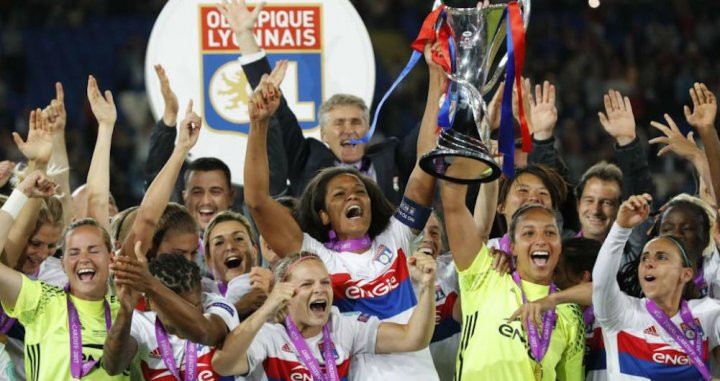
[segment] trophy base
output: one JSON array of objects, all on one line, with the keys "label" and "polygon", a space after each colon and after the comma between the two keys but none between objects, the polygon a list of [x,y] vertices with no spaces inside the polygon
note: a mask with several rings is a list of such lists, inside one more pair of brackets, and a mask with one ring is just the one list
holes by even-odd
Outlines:
[{"label": "trophy base", "polygon": [[419,165],[424,171],[437,178],[461,184],[473,184],[493,181],[501,176],[501,168],[493,159],[486,147],[477,139],[450,129],[441,133],[438,142],[438,147],[424,155],[420,160]]}]

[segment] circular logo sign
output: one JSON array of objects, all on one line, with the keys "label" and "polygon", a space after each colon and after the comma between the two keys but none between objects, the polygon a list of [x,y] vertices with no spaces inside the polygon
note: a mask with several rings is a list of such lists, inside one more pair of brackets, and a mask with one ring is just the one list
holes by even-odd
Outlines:
[{"label": "circular logo sign", "polygon": [[[228,23],[216,8],[217,1],[187,0],[169,0],[157,18],[148,43],[145,66],[147,92],[153,114],[158,119],[163,115],[164,103],[153,65],[162,64],[179,99],[181,114],[190,98],[194,103],[194,109],[203,117],[204,125],[198,142],[191,152],[191,158],[210,156],[217,157],[228,164],[232,172],[232,183],[242,184],[245,146],[249,123],[247,104],[252,90],[237,59],[240,53]],[[287,74],[281,86],[286,100],[296,116],[306,136],[319,137],[317,114],[320,104],[332,94],[347,93],[359,96],[370,106],[374,90],[375,74],[374,56],[368,33],[360,17],[348,0],[269,0],[259,15],[254,32],[257,41],[266,53],[271,65],[282,59],[289,60]]]}]

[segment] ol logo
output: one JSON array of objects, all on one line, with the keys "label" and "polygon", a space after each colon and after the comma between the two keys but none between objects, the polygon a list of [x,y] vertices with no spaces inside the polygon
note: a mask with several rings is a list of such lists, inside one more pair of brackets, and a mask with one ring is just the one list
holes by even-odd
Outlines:
[{"label": "ol logo", "polygon": [[[313,129],[317,124],[315,116],[323,98],[322,21],[322,4],[306,4],[293,6],[269,5],[260,12],[254,32],[256,40],[266,52],[271,66],[280,59],[289,60],[289,67],[282,88],[286,100],[293,109],[302,129]],[[214,4],[199,4],[200,30],[201,79],[203,86],[203,108],[207,125],[213,130],[249,133],[248,105],[252,90],[238,58],[240,53],[233,33],[227,21],[217,9]]]},{"label": "ol logo", "polygon": [[384,245],[380,245],[378,248],[374,257],[374,261],[377,261],[384,265],[387,265],[391,263],[394,257],[393,253],[392,253],[391,249],[390,249]]}]

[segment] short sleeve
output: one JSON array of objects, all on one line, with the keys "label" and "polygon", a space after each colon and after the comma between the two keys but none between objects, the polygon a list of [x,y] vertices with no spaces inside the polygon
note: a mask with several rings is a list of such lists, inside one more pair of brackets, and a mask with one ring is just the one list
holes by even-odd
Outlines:
[{"label": "short sleeve", "polygon": [[329,270],[335,268],[335,258],[330,254],[333,252],[326,248],[325,248],[323,244],[311,236],[307,233],[303,233],[303,241],[301,247],[301,251],[305,251],[313,253],[319,256],[320,258]]},{"label": "short sleeve", "polygon": [[205,294],[205,297],[210,299],[206,302],[205,311],[205,316],[209,318],[209,315],[215,315],[221,318],[225,323],[229,331],[230,331],[239,325],[238,313],[233,305],[224,298],[215,295]]},{"label": "short sleeve", "polygon": [[381,323],[377,317],[364,314],[350,314],[346,315],[339,315],[337,322],[339,333],[344,339],[349,338],[351,343],[350,352],[353,356],[359,354],[374,354],[375,352],[378,330]]},{"label": "short sleeve", "polygon": [[236,303],[252,290],[251,284],[250,283],[249,274],[243,274],[231,279],[227,286],[227,291],[225,295],[225,298],[229,303],[234,304]]},{"label": "short sleeve", "polygon": [[248,374],[252,373],[258,365],[263,363],[268,356],[268,353],[266,345],[266,341],[271,342],[273,333],[271,325],[266,323],[261,328],[256,335],[248,349],[246,355],[248,363]]},{"label": "short sleeve", "polygon": [[136,342],[138,346],[138,352],[142,355],[148,354],[153,348],[149,347],[153,345],[150,335],[154,335],[154,324],[156,315],[152,312],[146,312],[134,311],[131,324],[131,330],[130,335]]},{"label": "short sleeve", "polygon": [[459,285],[461,292],[464,290],[471,290],[476,281],[477,276],[484,274],[491,270],[492,258],[489,254],[487,246],[483,245],[483,246],[478,253],[469,267],[463,270],[458,270]]},{"label": "short sleeve", "polygon": [[49,298],[56,294],[64,294],[63,290],[57,287],[33,280],[22,274],[22,281],[20,293],[18,295],[14,308],[9,308],[4,302],[2,305],[7,315],[18,320],[21,324],[26,325],[32,324],[45,307]]}]

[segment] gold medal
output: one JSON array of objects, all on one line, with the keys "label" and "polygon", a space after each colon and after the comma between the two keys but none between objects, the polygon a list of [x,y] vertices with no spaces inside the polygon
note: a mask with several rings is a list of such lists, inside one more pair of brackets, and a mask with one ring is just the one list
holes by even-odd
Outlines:
[{"label": "gold medal", "polygon": [[541,381],[543,376],[543,372],[542,365],[541,363],[535,362],[534,367],[534,372],[535,380],[537,381]]}]

